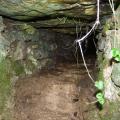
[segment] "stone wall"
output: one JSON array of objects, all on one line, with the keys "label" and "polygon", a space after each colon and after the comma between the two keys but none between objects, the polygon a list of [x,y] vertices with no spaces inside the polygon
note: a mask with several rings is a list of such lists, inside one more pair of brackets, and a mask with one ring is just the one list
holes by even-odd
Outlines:
[{"label": "stone wall", "polygon": [[[118,48],[116,49],[120,50],[120,25],[119,27],[120,21],[119,22],[120,16],[120,6],[116,11],[116,19],[114,19],[114,15],[112,18],[107,19],[105,25],[104,25],[102,33],[101,32],[98,36],[98,52],[97,50],[98,58],[98,66],[99,71],[98,80],[103,80],[104,82],[104,94],[106,101],[105,106],[102,112],[100,113],[102,120],[118,120],[120,116],[119,112],[120,96],[120,63],[114,60],[112,56],[112,48]],[[116,23],[116,28],[115,25],[115,21]]]},{"label": "stone wall", "polygon": [[10,118],[10,112],[11,110],[14,105],[14,86],[16,82],[20,77],[33,74],[34,73],[43,69],[50,69],[55,67],[56,63],[56,59],[59,60],[61,59],[66,60],[72,61],[72,59],[70,59],[74,57],[74,49],[73,42],[75,39],[74,37],[69,35],[58,33],[49,29],[37,29],[32,26],[31,25],[24,22],[9,20],[11,19],[4,19],[0,16],[0,120],[4,119],[7,120]]},{"label": "stone wall", "polygon": [[0,120],[5,119],[5,120],[9,120],[11,112],[9,111],[13,112],[10,110],[14,105],[13,99],[14,91],[14,86],[17,79],[21,76],[28,75],[33,73],[44,68],[49,68],[54,66],[55,62],[55,52],[57,48],[57,46],[51,33],[52,32],[47,32],[43,30],[38,30],[33,27],[32,26],[22,22],[14,22],[10,20],[6,20],[1,17],[0,18]]}]

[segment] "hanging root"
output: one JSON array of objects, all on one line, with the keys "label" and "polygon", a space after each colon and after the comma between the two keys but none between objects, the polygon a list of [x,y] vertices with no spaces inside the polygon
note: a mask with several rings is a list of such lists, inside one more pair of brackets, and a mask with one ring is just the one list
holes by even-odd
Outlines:
[{"label": "hanging root", "polygon": [[88,75],[92,81],[93,82],[95,82],[88,69],[84,56],[81,44],[81,42],[85,40],[91,33],[92,32],[96,29],[95,28],[100,24],[99,16],[100,18],[100,0],[97,0],[97,17],[95,22],[93,26],[90,30],[90,31],[88,31],[86,35],[81,38],[76,40],[77,44],[78,43],[81,53],[84,65],[88,74]]}]

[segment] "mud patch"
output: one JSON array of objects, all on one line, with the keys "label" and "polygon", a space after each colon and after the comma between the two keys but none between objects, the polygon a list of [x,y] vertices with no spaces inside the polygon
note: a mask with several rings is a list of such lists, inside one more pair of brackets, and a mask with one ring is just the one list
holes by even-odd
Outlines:
[{"label": "mud patch", "polygon": [[[89,107],[86,103],[93,101],[95,98],[93,97],[94,91],[93,86],[91,82],[86,73],[86,70],[84,69],[82,64],[79,65],[77,69],[76,64],[60,64],[55,68],[57,69],[47,71],[47,70],[44,71],[35,75],[31,76],[30,77],[18,80],[15,87],[16,91],[15,96],[14,119],[17,120],[84,120],[85,116],[87,117],[86,111],[89,111]],[[89,68],[93,69],[94,64],[88,64]]]}]

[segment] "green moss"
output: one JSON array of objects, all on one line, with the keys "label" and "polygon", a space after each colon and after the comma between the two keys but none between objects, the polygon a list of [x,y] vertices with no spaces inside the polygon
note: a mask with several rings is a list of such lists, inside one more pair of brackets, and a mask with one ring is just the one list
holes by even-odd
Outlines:
[{"label": "green moss", "polygon": [[106,105],[105,105],[103,110],[99,112],[99,113],[101,120],[119,120],[120,116],[119,110],[120,106],[120,103],[118,102],[113,102],[115,103],[111,102],[107,102]]},{"label": "green moss", "polygon": [[97,59],[99,66],[99,70],[97,80],[99,81],[100,80],[104,80],[103,73],[103,53],[99,53]]},{"label": "green moss", "polygon": [[32,26],[25,23],[20,25],[20,29],[23,30],[28,34],[34,34],[36,31],[36,29]]},{"label": "green moss", "polygon": [[105,104],[103,109],[99,111],[95,109],[94,109],[91,111],[89,111],[88,115],[89,117],[85,120],[119,120],[120,116],[119,110],[120,106],[120,103],[118,102],[117,102],[112,103],[114,102],[108,102],[107,100],[106,104]]},{"label": "green moss", "polygon": [[2,58],[0,61],[0,117],[1,117],[0,119],[9,120],[11,120],[11,112],[9,107],[9,103],[11,99],[12,95],[12,90],[13,90],[12,86],[13,87],[11,83],[11,78],[13,77],[13,73],[16,73],[16,75],[22,75],[20,74],[24,73],[24,68],[21,62],[17,61],[13,61],[10,59],[6,58]]},{"label": "green moss", "polygon": [[24,67],[21,62],[22,61],[13,61],[12,64],[13,71],[15,72],[17,76],[18,76],[25,73],[24,68]]},{"label": "green moss", "polygon": [[11,93],[10,94],[11,88],[11,84],[10,80],[11,74],[11,65],[9,60],[3,60],[5,59],[1,60],[0,65],[0,112],[1,114],[4,110],[7,100],[9,97]]},{"label": "green moss", "polygon": [[103,32],[106,33],[106,30],[107,32],[110,28],[110,24],[106,23],[103,28]]},{"label": "green moss", "polygon": [[104,73],[103,71],[105,67],[105,66],[109,65],[109,60],[108,60],[104,58],[104,54],[101,52],[99,52],[98,55],[97,59],[99,67],[98,77],[97,80],[99,81],[100,80],[104,80],[103,72]]},{"label": "green moss", "polygon": [[99,69],[101,70],[99,71],[97,80],[99,81],[100,80],[104,80],[103,73],[103,69]]}]

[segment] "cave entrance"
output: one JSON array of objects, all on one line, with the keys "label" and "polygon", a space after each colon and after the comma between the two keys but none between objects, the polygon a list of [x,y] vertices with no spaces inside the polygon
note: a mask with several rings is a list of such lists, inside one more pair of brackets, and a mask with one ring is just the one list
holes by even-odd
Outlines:
[{"label": "cave entrance", "polygon": [[[71,35],[55,32],[51,32],[51,30],[42,30],[41,36],[42,36],[44,40],[50,41],[50,45],[52,45],[51,40],[55,45],[52,47],[56,48],[55,52],[53,53],[51,57],[53,57],[53,64],[49,65],[43,69],[36,73],[28,77],[20,78],[17,82],[15,86],[15,99],[14,118],[17,120],[92,120],[89,115],[95,112],[97,112],[96,110],[96,106],[92,104],[91,103],[96,100],[95,99],[94,95],[95,93],[94,86],[87,74],[86,70],[83,63],[78,45],[73,44],[75,39],[76,39],[76,35]],[[83,50],[85,57],[85,59],[91,75],[94,77],[95,75],[95,71],[96,49],[96,41],[94,35],[91,35],[88,40],[85,40],[82,44]]]}]

